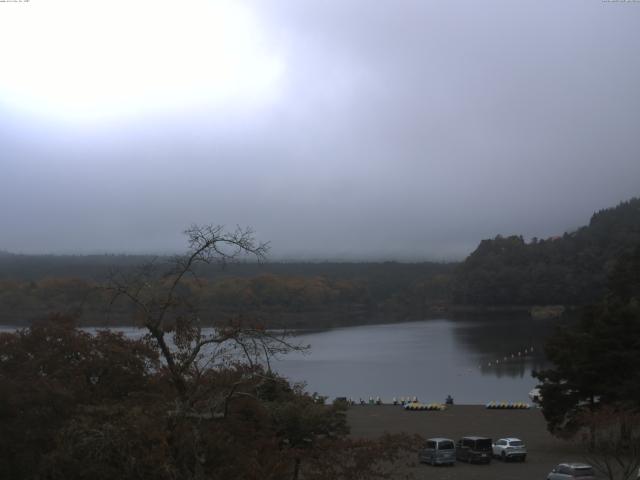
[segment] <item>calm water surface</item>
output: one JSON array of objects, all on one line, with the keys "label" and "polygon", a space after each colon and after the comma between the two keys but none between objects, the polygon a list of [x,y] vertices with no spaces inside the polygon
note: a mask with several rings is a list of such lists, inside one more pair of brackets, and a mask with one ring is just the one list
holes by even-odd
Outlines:
[{"label": "calm water surface", "polygon": [[275,369],[293,381],[306,381],[308,390],[332,397],[342,396],[367,399],[371,396],[379,396],[385,401],[390,401],[392,397],[415,396],[422,402],[443,402],[447,394],[451,394],[457,403],[485,403],[489,401],[529,401],[527,394],[537,384],[530,371],[544,367],[543,349],[544,339],[553,329],[553,322],[528,319],[452,320],[441,319],[406,323],[351,327],[298,335],[298,341],[312,346],[307,354],[290,354],[273,363]]},{"label": "calm water surface", "polygon": [[[546,336],[553,331],[554,321],[500,318],[496,319],[450,320],[446,319],[340,328],[311,333],[301,333],[296,338],[300,344],[310,344],[310,350],[306,354],[295,353],[284,356],[272,362],[272,367],[284,376],[295,382],[306,382],[308,391],[333,397],[342,396],[351,397],[355,400],[379,396],[387,403],[394,397],[417,396],[421,402],[443,402],[447,394],[451,394],[457,403],[485,403],[489,401],[529,401],[527,394],[537,384],[530,371],[544,367],[543,347]],[[142,336],[144,331],[134,328],[117,328],[131,338]],[[3,331],[12,331],[16,327],[0,327]]]}]

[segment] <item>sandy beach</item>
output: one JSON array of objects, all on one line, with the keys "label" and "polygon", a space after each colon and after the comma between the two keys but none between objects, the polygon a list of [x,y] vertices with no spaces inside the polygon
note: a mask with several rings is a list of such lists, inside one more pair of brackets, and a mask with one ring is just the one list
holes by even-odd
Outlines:
[{"label": "sandy beach", "polygon": [[544,479],[554,466],[564,461],[581,461],[581,457],[577,448],[570,443],[556,439],[547,432],[545,421],[539,409],[521,410],[488,410],[484,406],[472,405],[455,405],[443,411],[407,411],[398,406],[383,405],[379,406],[352,406],[347,413],[353,436],[367,438],[377,437],[385,432],[419,434],[426,438],[433,437],[446,437],[456,440],[463,436],[470,435],[488,436],[495,440],[504,437],[511,436],[521,438],[527,445],[528,455],[525,463],[513,462],[504,463],[499,460],[493,460],[490,465],[470,465],[458,461],[454,467],[424,465],[413,461],[398,466],[398,478],[402,478],[407,471],[414,473],[414,478],[444,479],[495,480],[525,480]]}]

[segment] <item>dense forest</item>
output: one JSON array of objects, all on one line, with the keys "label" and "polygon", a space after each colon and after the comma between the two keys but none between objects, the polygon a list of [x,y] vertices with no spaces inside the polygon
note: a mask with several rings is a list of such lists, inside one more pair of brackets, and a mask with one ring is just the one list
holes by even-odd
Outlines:
[{"label": "dense forest", "polygon": [[[636,425],[640,426],[640,349],[640,244],[633,251],[622,255],[615,263],[607,279],[606,294],[591,305],[582,309],[578,322],[560,327],[548,340],[545,350],[547,358],[551,361],[552,367],[534,374],[540,380],[543,412],[547,420],[550,431],[561,435],[574,435],[583,426],[585,409],[595,410],[596,404],[634,412]],[[637,451],[640,455],[640,430],[636,430]],[[639,457],[634,473],[640,465]]]},{"label": "dense forest", "polygon": [[[615,207],[595,213],[587,226],[561,236],[527,241],[521,236],[498,237],[481,241],[476,250],[460,263],[423,262],[419,263],[381,262],[374,263],[324,262],[238,262],[225,265],[214,264],[198,266],[196,277],[182,286],[211,318],[244,316],[258,318],[270,327],[314,328],[358,323],[383,322],[425,318],[441,315],[469,314],[487,311],[527,312],[532,306],[560,305],[573,306],[586,305],[601,297],[605,290],[606,280],[616,259],[640,243],[640,199],[632,199]],[[110,325],[131,323],[133,309],[125,302],[111,303],[109,292],[104,288],[113,273],[133,272],[140,266],[160,263],[170,258],[133,255],[89,255],[85,256],[19,255],[0,251],[0,324],[23,325],[50,312],[59,312],[76,316],[85,324]]]},{"label": "dense forest", "polygon": [[[189,281],[183,286],[202,309],[212,316],[247,316],[258,317],[270,326],[306,327],[327,326],[408,318],[417,310],[416,316],[423,316],[448,302],[450,278],[455,265],[431,262],[415,263],[382,262],[378,263],[263,263],[247,262],[224,265],[205,265],[198,268],[198,279]],[[0,322],[7,324],[24,324],[51,311],[79,315],[84,324],[130,324],[132,311],[126,302],[110,303],[110,293],[104,288],[111,274],[133,272],[140,266],[166,261],[168,257],[128,256],[35,256],[6,254],[0,257]]]},{"label": "dense forest", "polygon": [[483,240],[475,251],[456,269],[452,295],[453,303],[476,305],[585,305],[594,302],[604,294],[607,278],[617,258],[632,251],[640,242],[640,198],[634,198],[613,208],[599,211],[593,215],[588,225],[561,236],[544,239],[534,238],[528,243],[521,236],[497,237],[492,240]]}]

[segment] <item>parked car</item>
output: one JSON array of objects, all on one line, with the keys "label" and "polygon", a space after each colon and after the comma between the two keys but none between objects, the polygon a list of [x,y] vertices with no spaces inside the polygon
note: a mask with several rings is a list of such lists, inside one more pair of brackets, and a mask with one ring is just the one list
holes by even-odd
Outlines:
[{"label": "parked car", "polygon": [[592,466],[581,463],[563,463],[556,466],[547,476],[547,480],[567,480],[571,479],[588,480],[595,480],[595,473]]},{"label": "parked car", "polygon": [[454,441],[450,439],[437,437],[428,439],[424,449],[420,450],[418,456],[420,462],[424,462],[433,465],[441,464],[454,465],[456,458],[456,450]]},{"label": "parked car", "polygon": [[457,460],[465,461],[471,463],[490,463],[492,458],[492,440],[486,437],[468,436],[459,440],[456,445],[456,456]]},{"label": "parked car", "polygon": [[525,461],[527,454],[526,446],[522,440],[512,437],[498,439],[492,447],[493,456],[499,458],[504,461],[513,460]]}]

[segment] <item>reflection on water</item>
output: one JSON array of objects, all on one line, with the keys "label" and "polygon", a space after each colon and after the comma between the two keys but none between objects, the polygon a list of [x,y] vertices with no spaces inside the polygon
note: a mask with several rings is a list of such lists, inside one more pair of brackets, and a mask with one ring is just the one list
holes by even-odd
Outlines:
[{"label": "reflection on water", "polygon": [[479,364],[480,370],[483,375],[518,377],[530,376],[532,370],[539,370],[545,366],[543,347],[546,338],[556,324],[558,320],[535,320],[528,318],[487,318],[456,322],[452,332],[462,348],[476,352],[479,356]]},{"label": "reflection on water", "polygon": [[543,347],[544,339],[552,330],[553,322],[528,319],[513,319],[434,320],[396,324],[351,327],[300,335],[298,341],[312,345],[309,354],[289,354],[273,364],[274,368],[294,381],[306,381],[309,390],[330,396],[350,396],[355,399],[379,396],[388,402],[392,397],[415,396],[426,402],[442,401],[450,393],[458,403],[485,403],[491,400],[503,401],[528,401],[527,393],[537,384],[530,371],[544,367]]}]

